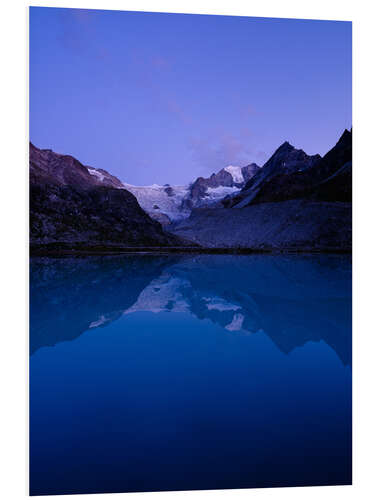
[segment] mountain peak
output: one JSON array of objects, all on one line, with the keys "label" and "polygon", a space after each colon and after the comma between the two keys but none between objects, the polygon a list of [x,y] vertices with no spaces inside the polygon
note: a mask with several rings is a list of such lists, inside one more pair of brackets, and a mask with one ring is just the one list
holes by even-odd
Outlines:
[{"label": "mountain peak", "polygon": [[275,152],[275,154],[278,153],[283,152],[287,152],[291,151],[295,149],[288,141],[284,141]]},{"label": "mountain peak", "polygon": [[345,129],[336,145],[342,144],[351,143],[352,139],[352,130]]},{"label": "mountain peak", "polygon": [[242,168],[238,166],[230,165],[226,167],[223,170],[229,173],[232,176],[233,182],[238,183],[242,183],[244,182],[244,178],[242,172]]}]

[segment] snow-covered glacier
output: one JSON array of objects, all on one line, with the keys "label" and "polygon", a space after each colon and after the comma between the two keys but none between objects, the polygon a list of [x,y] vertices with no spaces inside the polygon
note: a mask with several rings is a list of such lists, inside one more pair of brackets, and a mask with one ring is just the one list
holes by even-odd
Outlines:
[{"label": "snow-covered glacier", "polygon": [[209,178],[199,177],[187,185],[162,185],[154,184],[147,186],[137,186],[121,182],[104,170],[100,169],[88,168],[89,173],[101,182],[114,187],[127,190],[135,196],[140,206],[152,217],[164,225],[180,221],[189,217],[192,209],[210,206],[218,203],[225,198],[237,194],[251,177],[256,174],[260,167],[254,164],[243,167],[230,165],[213,174]]},{"label": "snow-covered glacier", "polygon": [[186,208],[183,208],[183,202],[189,194],[189,186],[181,186],[159,185],[155,184],[148,186],[136,186],[124,183],[124,188],[126,189],[135,195],[141,207],[148,213],[156,218],[158,214],[164,214],[171,221],[177,221],[186,218],[190,215],[190,210]]}]

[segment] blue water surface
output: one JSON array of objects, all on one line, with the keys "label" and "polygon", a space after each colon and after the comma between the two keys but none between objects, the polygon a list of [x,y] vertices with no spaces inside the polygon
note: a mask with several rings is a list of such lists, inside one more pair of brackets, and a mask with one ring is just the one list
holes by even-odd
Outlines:
[{"label": "blue water surface", "polygon": [[129,255],[119,256],[68,258],[35,258],[31,260],[30,357],[30,491],[32,495],[56,494],[351,484],[351,262],[348,256],[324,255],[238,255],[164,256]]}]

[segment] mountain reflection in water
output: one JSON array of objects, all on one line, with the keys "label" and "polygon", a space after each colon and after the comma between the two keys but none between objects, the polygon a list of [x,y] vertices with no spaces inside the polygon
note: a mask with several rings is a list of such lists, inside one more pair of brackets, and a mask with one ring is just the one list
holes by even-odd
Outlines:
[{"label": "mountain reflection in water", "polygon": [[34,258],[31,262],[30,287],[30,440],[31,494],[141,491],[325,484],[350,484],[351,478],[351,261],[348,256],[324,255],[202,255],[176,256],[129,255],[79,258]]},{"label": "mountain reflection in water", "polygon": [[88,329],[104,326],[126,314],[142,311],[156,312],[188,312],[200,320],[207,319],[230,331],[248,335],[263,330],[282,351],[287,353],[309,341],[323,340],[334,349],[344,364],[351,362],[351,260],[346,256],[319,255],[315,256],[257,256],[207,255],[189,257],[133,256],[70,258],[33,258],[31,265],[31,331],[30,344],[32,353],[40,347],[54,345],[60,341],[72,340]]}]

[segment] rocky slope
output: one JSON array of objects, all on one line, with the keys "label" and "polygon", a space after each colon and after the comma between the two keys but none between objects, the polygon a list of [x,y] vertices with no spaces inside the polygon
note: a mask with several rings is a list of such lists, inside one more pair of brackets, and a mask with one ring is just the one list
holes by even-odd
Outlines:
[{"label": "rocky slope", "polygon": [[73,186],[79,189],[87,189],[99,186],[118,188],[122,187],[121,181],[104,170],[85,166],[72,156],[60,154],[56,153],[49,149],[39,149],[30,142],[29,149],[29,165],[30,183],[40,185],[44,184],[67,185]]},{"label": "rocky slope", "polygon": [[106,171],[93,169],[85,166],[71,156],[57,154],[50,150],[40,150],[30,143],[30,243],[32,248],[48,245],[54,245],[62,248],[101,246],[177,246],[182,243],[177,237],[166,233],[158,222],[150,218],[139,205],[134,195],[121,187],[122,183]]},{"label": "rocky slope", "polygon": [[290,200],[285,202],[256,204],[239,209],[230,208],[202,209],[193,211],[189,219],[180,222],[172,229],[174,234],[188,239],[204,247],[217,248],[243,248],[257,250],[268,250],[285,251],[290,250],[307,251],[311,250],[322,251],[348,251],[351,247],[351,203],[322,202],[303,200]]}]

